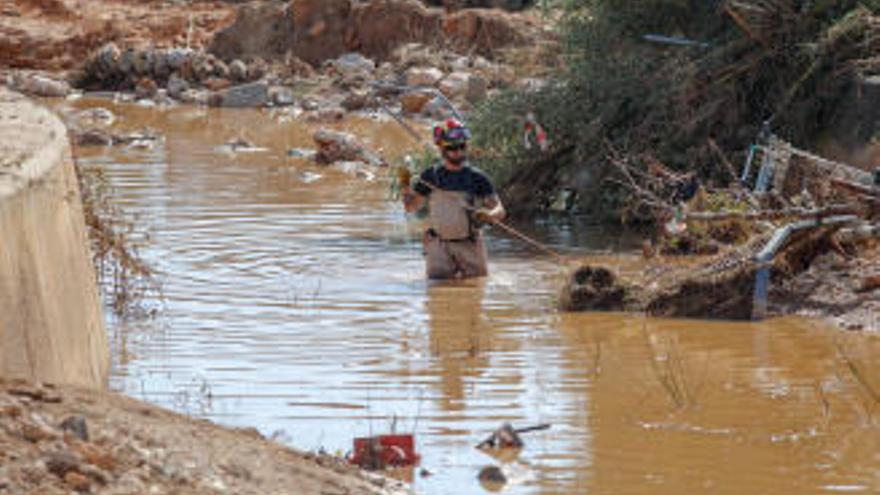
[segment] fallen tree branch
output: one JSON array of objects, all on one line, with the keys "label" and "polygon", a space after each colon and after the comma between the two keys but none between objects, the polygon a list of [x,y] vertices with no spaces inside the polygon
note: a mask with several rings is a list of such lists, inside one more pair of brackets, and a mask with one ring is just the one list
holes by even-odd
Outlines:
[{"label": "fallen tree branch", "polygon": [[686,214],[685,219],[688,221],[697,221],[708,222],[732,220],[759,220],[789,218],[799,218],[803,219],[814,218],[818,219],[829,216],[848,214],[859,214],[862,210],[856,207],[847,205],[836,205],[827,207],[814,209],[793,208],[789,208],[777,210],[743,211],[701,212],[695,212]]}]

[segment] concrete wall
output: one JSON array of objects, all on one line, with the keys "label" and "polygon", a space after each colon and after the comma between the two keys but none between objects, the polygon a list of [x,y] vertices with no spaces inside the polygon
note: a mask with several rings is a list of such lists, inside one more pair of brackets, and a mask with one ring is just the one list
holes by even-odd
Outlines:
[{"label": "concrete wall", "polygon": [[80,200],[66,128],[52,113],[19,95],[0,87],[0,375],[54,383],[67,383],[101,388],[105,386],[109,367],[109,355],[101,304],[91,263]]}]

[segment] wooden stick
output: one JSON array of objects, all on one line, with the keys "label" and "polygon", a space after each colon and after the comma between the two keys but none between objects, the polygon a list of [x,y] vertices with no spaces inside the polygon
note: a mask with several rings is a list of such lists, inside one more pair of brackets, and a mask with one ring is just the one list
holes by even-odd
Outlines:
[{"label": "wooden stick", "polygon": [[860,212],[858,208],[846,205],[836,205],[823,208],[813,209],[793,208],[777,210],[748,211],[744,212],[736,211],[710,212],[696,212],[686,214],[685,219],[689,221],[701,221],[708,222],[730,220],[736,219],[743,220],[752,220],[786,218],[818,218],[835,215],[848,214],[856,214]]}]

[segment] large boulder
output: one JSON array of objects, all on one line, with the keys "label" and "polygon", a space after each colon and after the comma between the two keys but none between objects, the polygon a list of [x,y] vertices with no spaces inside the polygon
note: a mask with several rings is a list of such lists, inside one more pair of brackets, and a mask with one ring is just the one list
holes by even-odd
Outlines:
[{"label": "large boulder", "polygon": [[264,107],[269,101],[269,87],[267,83],[263,82],[256,82],[247,84],[231,87],[213,94],[210,100],[211,106],[230,107]]},{"label": "large boulder", "polygon": [[[225,60],[245,59],[252,55],[267,58],[281,58],[295,42],[294,13],[296,9],[283,2],[271,1],[269,2],[252,2],[239,7],[235,22],[217,33],[211,42],[208,51]],[[294,5],[301,3],[297,1]]]}]

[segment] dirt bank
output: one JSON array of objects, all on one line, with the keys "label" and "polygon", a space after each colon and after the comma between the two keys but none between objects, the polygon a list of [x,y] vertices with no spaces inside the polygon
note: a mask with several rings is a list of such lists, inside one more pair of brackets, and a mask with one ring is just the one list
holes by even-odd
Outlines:
[{"label": "dirt bank", "polygon": [[99,387],[105,386],[109,366],[109,358],[102,311],[87,243],[84,220],[66,129],[54,115],[19,95],[0,88],[0,230],[2,237],[0,244],[0,376],[15,377]]},{"label": "dirt bank", "polygon": [[31,493],[49,494],[85,493],[131,495],[149,493],[174,494],[401,494],[410,493],[399,483],[365,474],[335,458],[296,452],[266,439],[253,429],[236,430],[223,428],[203,420],[196,420],[112,393],[100,393],[78,388],[39,386],[0,379],[0,493],[20,494]]},{"label": "dirt bank", "polygon": [[221,26],[231,21],[236,7],[226,2],[172,2],[153,0],[142,1],[124,0],[90,0],[86,2],[70,0],[20,0],[0,3],[0,58],[2,67],[57,71],[74,69],[85,60],[90,53],[105,43],[112,41],[135,47],[205,46],[212,34]]},{"label": "dirt bank", "polygon": [[538,30],[536,24],[526,17],[489,9],[470,9],[449,13],[441,9],[428,8],[416,0],[386,0],[366,2],[347,0],[301,0],[294,2],[254,2],[242,8],[234,24],[219,33],[212,42],[210,51],[223,59],[258,57],[280,59],[291,54],[315,66],[348,52],[357,52],[380,61],[386,60],[398,46],[409,43],[448,47],[462,53],[477,53],[491,57],[504,48],[534,42]]}]

